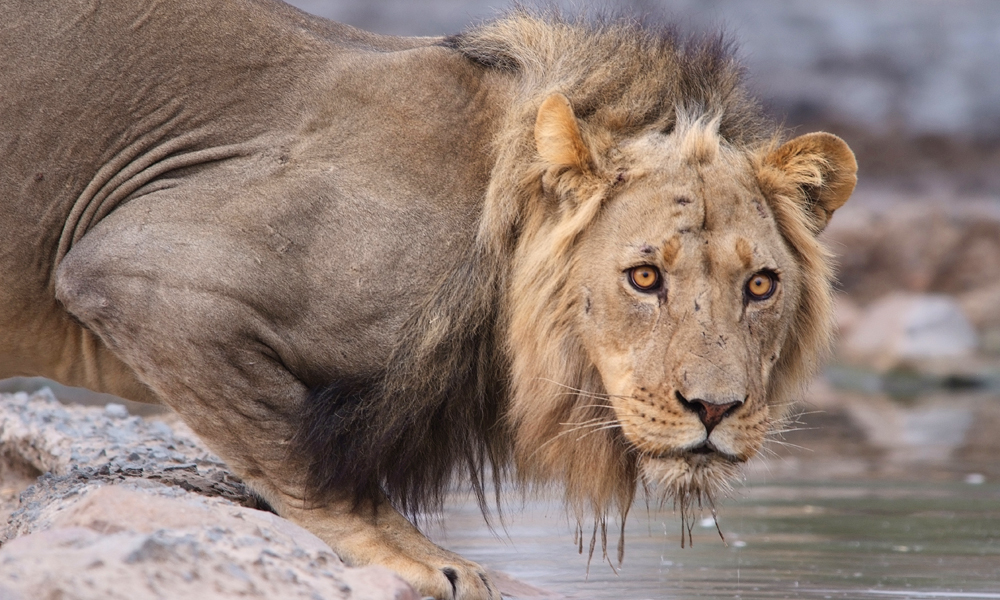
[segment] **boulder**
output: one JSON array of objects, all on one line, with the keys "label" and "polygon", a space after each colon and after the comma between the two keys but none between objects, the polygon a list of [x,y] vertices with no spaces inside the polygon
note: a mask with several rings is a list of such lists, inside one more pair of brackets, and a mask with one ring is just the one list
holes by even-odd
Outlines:
[{"label": "boulder", "polygon": [[980,349],[984,352],[989,354],[1000,355],[1000,282],[995,282],[991,285],[985,286],[962,295],[959,300],[964,312],[980,334]]},{"label": "boulder", "polygon": [[976,331],[964,315],[958,302],[946,295],[927,294],[891,293],[871,304],[856,321],[841,345],[841,356],[848,361],[883,371],[927,361],[958,359],[969,356],[977,349],[978,343]]},{"label": "boulder", "polygon": [[110,404],[104,408],[64,406],[46,390],[33,394],[0,394],[0,483],[32,480],[25,473],[46,473],[20,494],[20,502],[0,536],[0,598],[7,600],[58,598],[65,600],[132,600],[150,598],[194,598],[210,600],[237,598],[414,600],[418,597],[412,588],[392,572],[379,567],[351,568],[344,565],[326,543],[300,527],[258,507],[262,505],[184,425],[145,420],[128,414],[121,405]]},{"label": "boulder", "polygon": [[[863,195],[859,196],[838,211],[823,235],[837,257],[839,285],[852,301],[865,306],[890,293],[900,291],[918,294],[943,294],[958,297],[996,286],[1000,280],[1000,207],[995,204],[956,203],[953,198],[939,198],[910,201],[893,196]],[[983,319],[1000,319],[1000,307],[994,304],[992,313]]]}]

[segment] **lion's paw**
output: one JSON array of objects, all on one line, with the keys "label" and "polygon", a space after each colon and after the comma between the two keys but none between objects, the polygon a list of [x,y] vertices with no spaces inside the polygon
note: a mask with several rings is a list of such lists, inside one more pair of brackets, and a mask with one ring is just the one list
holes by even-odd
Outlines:
[{"label": "lion's paw", "polygon": [[332,502],[324,506],[303,509],[301,500],[296,499],[292,502],[281,502],[279,511],[292,520],[312,531],[329,544],[345,563],[352,566],[379,565],[394,571],[414,587],[419,594],[439,600],[500,600],[501,593],[482,567],[436,545],[388,503],[381,504],[377,510],[355,505],[349,501]]},{"label": "lion's paw", "polygon": [[452,557],[442,556],[432,556],[419,560],[410,559],[401,557],[385,565],[395,571],[411,584],[421,595],[439,600],[500,600],[501,593],[481,566],[452,554]]}]

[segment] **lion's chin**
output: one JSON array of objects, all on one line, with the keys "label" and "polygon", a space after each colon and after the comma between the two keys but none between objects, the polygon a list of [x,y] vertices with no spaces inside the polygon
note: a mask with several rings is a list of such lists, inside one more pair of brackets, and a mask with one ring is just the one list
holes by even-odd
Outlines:
[{"label": "lion's chin", "polygon": [[719,495],[727,493],[731,488],[731,481],[738,477],[740,461],[726,455],[711,451],[689,451],[656,456],[644,455],[640,458],[640,466],[644,481],[651,487],[651,491],[662,495],[664,500],[672,498],[683,504],[704,499],[710,503]]}]

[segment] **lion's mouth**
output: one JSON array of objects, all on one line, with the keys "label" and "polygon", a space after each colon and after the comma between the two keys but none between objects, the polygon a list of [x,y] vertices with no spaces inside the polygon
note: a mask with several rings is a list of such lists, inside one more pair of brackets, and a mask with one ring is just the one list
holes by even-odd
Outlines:
[{"label": "lion's mouth", "polygon": [[707,455],[716,453],[720,453],[718,451],[710,442],[706,441],[699,445],[687,451],[687,452],[691,454],[702,455]]},{"label": "lion's mouth", "polygon": [[718,449],[711,441],[706,440],[694,447],[667,451],[658,453],[644,453],[647,457],[655,460],[678,459],[682,459],[686,458],[700,460],[720,459],[727,462],[736,463],[744,462],[738,456],[724,452]]}]

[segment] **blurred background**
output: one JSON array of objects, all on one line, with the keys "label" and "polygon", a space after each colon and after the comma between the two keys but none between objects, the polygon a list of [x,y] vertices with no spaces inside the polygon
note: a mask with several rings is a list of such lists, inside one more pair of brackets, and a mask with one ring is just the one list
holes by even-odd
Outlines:
[{"label": "blurred background", "polygon": [[[795,134],[822,129],[842,136],[856,152],[860,169],[858,190],[824,234],[839,263],[838,306],[839,343],[833,362],[803,395],[789,427],[749,469],[746,479],[720,505],[720,542],[713,513],[707,507],[694,523],[696,548],[680,551],[679,519],[670,507],[636,507],[624,569],[617,574],[596,556],[588,577],[586,556],[576,555],[570,525],[553,504],[514,501],[500,538],[483,526],[473,507],[458,500],[444,517],[427,525],[451,549],[547,590],[523,588],[522,597],[638,598],[653,597],[1000,598],[1000,2],[993,0],[754,0],[630,0],[596,9],[672,22],[693,33],[728,31],[747,67],[749,84],[772,114]],[[444,35],[498,15],[508,6],[496,0],[292,0],[300,9],[376,32],[401,35]],[[40,388],[44,381],[19,379],[0,382],[0,391]],[[106,402],[79,391],[57,388],[56,393],[65,400]],[[593,3],[561,1],[553,4],[571,14],[595,9]]]}]

